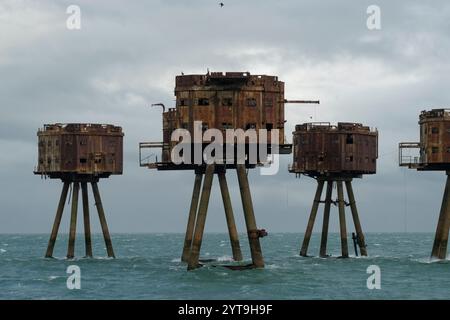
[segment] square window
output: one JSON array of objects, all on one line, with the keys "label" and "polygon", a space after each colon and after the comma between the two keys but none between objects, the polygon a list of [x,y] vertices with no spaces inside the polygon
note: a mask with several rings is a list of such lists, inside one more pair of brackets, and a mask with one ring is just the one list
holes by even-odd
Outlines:
[{"label": "square window", "polygon": [[439,128],[437,127],[432,127],[431,132],[433,134],[438,134],[439,132]]},{"label": "square window", "polygon": [[228,98],[222,98],[222,106],[232,106],[233,104],[233,100],[234,99],[230,98],[226,97]]},{"label": "square window", "polygon": [[209,104],[209,99],[207,98],[199,98],[198,101],[198,105],[201,106],[208,106]]},{"label": "square window", "polygon": [[248,98],[247,101],[247,106],[251,107],[255,107],[257,106],[257,102],[255,98]]}]

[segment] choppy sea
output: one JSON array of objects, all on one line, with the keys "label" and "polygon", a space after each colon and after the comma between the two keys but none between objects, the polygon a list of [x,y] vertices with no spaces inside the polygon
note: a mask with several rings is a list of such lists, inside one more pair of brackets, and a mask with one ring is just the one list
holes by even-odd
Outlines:
[{"label": "choppy sea", "polygon": [[[231,251],[227,234],[205,234],[203,241],[201,257],[215,260],[192,272],[186,272],[186,266],[180,259],[184,235],[163,233],[159,234],[111,234],[117,259],[108,259],[101,234],[93,234],[94,258],[83,258],[84,244],[81,233],[77,238],[77,259],[65,260],[67,235],[59,236],[55,250],[55,259],[43,259],[49,235],[0,234],[0,299],[450,299],[450,261],[431,262],[429,258],[434,235],[430,233],[366,233],[369,256],[364,258],[352,256],[348,259],[338,259],[340,251],[338,234],[330,234],[328,247],[332,258],[317,258],[319,247],[319,234],[313,235],[308,253],[317,257],[299,257],[298,252],[304,234],[286,233],[274,233],[261,240],[266,265],[265,269],[237,271],[226,269],[223,265],[232,264]],[[371,264],[380,267],[381,289],[367,289],[367,269]],[[66,272],[69,265],[79,266],[81,288],[72,290],[67,288],[67,280],[70,275]],[[241,244],[246,264],[250,262],[247,239],[241,234]],[[354,250],[349,240],[349,250]]]}]

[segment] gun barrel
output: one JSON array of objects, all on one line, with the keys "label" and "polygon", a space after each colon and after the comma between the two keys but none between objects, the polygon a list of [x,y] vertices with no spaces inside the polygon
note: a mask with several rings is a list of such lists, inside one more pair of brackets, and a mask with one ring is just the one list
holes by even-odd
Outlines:
[{"label": "gun barrel", "polygon": [[282,102],[286,103],[290,103],[307,104],[320,104],[320,101],[318,100],[288,100],[286,99]]}]

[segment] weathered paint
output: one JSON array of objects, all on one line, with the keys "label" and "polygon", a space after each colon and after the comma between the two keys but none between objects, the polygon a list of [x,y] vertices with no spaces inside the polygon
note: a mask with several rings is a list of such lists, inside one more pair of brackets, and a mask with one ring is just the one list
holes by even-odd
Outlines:
[{"label": "weathered paint", "polygon": [[293,134],[293,163],[288,170],[294,173],[315,176],[331,174],[336,175],[342,174],[351,175],[372,174],[376,173],[376,161],[378,157],[378,132],[360,124],[356,123],[339,123],[335,126],[328,123],[306,123],[297,126]]},{"label": "weathered paint", "polygon": [[123,168],[123,133],[121,127],[111,125],[91,124],[53,124],[45,126],[38,131],[38,164],[34,173],[36,174],[49,176],[51,178],[62,178],[67,175],[74,174],[83,176],[90,175],[94,175],[100,177],[107,177],[112,174],[122,174]]}]

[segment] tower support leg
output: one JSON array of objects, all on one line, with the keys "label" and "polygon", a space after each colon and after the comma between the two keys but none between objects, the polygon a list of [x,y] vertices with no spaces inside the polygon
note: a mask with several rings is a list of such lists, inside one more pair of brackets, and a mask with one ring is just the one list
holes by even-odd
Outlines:
[{"label": "tower support leg", "polygon": [[327,257],[327,242],[329,226],[329,222],[331,203],[332,194],[333,182],[332,180],[328,180],[326,194],[324,212],[322,230],[321,238],[320,251],[320,257]]},{"label": "tower support leg", "polygon": [[367,256],[367,252],[364,235],[362,229],[357,208],[353,191],[352,184],[351,180],[347,181],[345,181],[350,207],[357,237],[358,247],[359,245],[360,249],[361,256]]},{"label": "tower support leg", "polygon": [[84,222],[85,244],[85,256],[88,257],[93,257],[92,246],[91,238],[90,219],[89,204],[87,183],[82,181],[81,186],[82,192],[83,212]]},{"label": "tower support leg", "polygon": [[48,244],[47,249],[45,256],[47,258],[49,258],[53,256],[53,252],[56,240],[64,209],[66,199],[67,199],[68,192],[70,184],[69,182],[64,182],[56,214],[51,234]]},{"label": "tower support leg", "polygon": [[306,257],[309,244],[313,229],[313,228],[317,213],[324,184],[324,180],[318,180],[318,184],[312,208],[310,214],[308,223],[300,253],[300,255]]},{"label": "tower support leg", "polygon": [[69,241],[68,245],[67,258],[70,259],[74,257],[75,243],[76,232],[77,220],[78,202],[79,190],[80,186],[78,182],[74,182],[73,185],[72,205],[71,210],[70,228],[69,233]]},{"label": "tower support leg", "polygon": [[447,250],[449,233],[450,221],[450,175],[449,177],[450,172],[447,172],[447,177],[445,189],[442,202],[441,208],[434,241],[433,246],[431,257],[433,259],[445,259],[447,255]]},{"label": "tower support leg", "polygon": [[214,164],[209,164],[206,168],[202,191],[198,212],[195,227],[190,254],[188,265],[188,270],[192,270],[199,267],[199,259],[202,240],[206,219],[209,201],[211,189],[215,167]]},{"label": "tower support leg", "polygon": [[97,209],[100,222],[103,234],[107,252],[108,257],[115,258],[115,255],[113,250],[112,243],[109,231],[106,220],[101,198],[98,187],[97,182],[92,182],[91,184],[92,186],[95,202]]},{"label": "tower support leg", "polygon": [[219,181],[224,207],[226,218],[229,234],[232,249],[233,257],[234,261],[240,261],[243,259],[240,246],[238,233],[236,226],[228,187],[226,179],[225,172],[219,172],[218,175]]},{"label": "tower support leg", "polygon": [[342,181],[337,181],[338,201],[339,212],[340,230],[341,243],[342,257],[344,258],[348,258],[349,254],[348,253],[347,232],[346,228],[345,209],[344,196],[343,189],[343,185]]},{"label": "tower support leg", "polygon": [[236,167],[236,168],[240,190],[245,220],[249,241],[253,265],[254,267],[259,268],[264,268],[264,261],[260,244],[259,237],[252,201],[245,165],[239,164]]},{"label": "tower support leg", "polygon": [[191,248],[193,235],[196,219],[197,212],[200,193],[203,174],[201,173],[196,173],[195,178],[192,197],[191,202],[185,237],[184,245],[181,260],[184,262],[188,262]]}]

